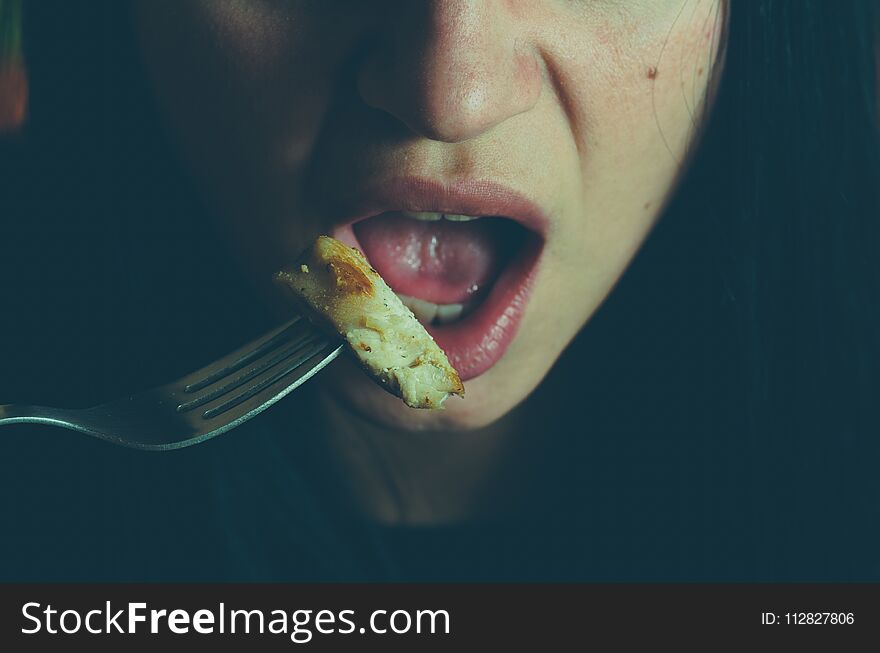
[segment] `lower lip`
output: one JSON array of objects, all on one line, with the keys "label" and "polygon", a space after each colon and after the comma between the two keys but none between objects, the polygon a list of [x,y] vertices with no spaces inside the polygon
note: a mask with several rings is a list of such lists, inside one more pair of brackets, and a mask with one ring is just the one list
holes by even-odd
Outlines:
[{"label": "lower lip", "polygon": [[[472,312],[457,322],[446,325],[426,325],[427,330],[443,350],[463,381],[475,378],[492,368],[503,356],[515,337],[525,310],[543,247],[543,239],[531,233],[520,254],[508,264],[494,284],[489,293]],[[347,225],[334,230],[333,237],[348,245],[363,251],[351,226]]]}]

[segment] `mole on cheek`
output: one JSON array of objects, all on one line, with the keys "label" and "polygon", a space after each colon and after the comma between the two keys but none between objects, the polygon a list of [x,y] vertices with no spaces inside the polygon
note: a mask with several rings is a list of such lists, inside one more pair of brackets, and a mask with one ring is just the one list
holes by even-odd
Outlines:
[{"label": "mole on cheek", "polygon": [[656,79],[658,72],[657,68],[654,66],[650,66],[647,71],[647,78],[652,79]]}]

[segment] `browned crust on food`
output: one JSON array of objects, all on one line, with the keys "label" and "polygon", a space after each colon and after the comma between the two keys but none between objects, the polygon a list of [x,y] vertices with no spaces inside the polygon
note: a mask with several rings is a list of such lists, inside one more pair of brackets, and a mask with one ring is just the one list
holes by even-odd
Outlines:
[{"label": "browned crust on food", "polygon": [[372,283],[368,277],[363,272],[350,262],[337,258],[327,263],[328,270],[333,276],[340,291],[349,294],[357,294],[367,296],[372,296],[374,288]]}]

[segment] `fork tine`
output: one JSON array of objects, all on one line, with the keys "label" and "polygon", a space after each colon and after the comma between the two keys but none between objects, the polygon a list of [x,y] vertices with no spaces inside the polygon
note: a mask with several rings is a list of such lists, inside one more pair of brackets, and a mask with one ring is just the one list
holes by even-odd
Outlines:
[{"label": "fork tine", "polygon": [[[237,392],[229,393],[223,396],[226,400],[222,403],[206,410],[202,413],[202,417],[207,420],[217,417],[253,398],[270,388],[275,384],[283,380],[291,383],[291,390],[308,378],[318,370],[306,364],[312,359],[328,352],[335,346],[325,341],[317,341],[303,347],[299,353],[273,373],[256,379],[251,383],[242,388]],[[299,379],[289,377],[299,370],[302,375]]]},{"label": "fork tine", "polygon": [[[308,350],[314,350],[314,344],[326,344],[326,340],[316,333],[306,331],[287,340],[280,350],[276,347],[265,350],[262,358],[253,357],[249,358],[251,364],[248,369],[237,375],[228,374],[222,377],[219,373],[212,374],[212,384],[200,383],[188,385],[185,392],[189,393],[190,388],[207,388],[211,385],[215,386],[176,407],[178,412],[185,412],[206,404],[222,396],[226,395],[279,364],[293,358],[292,364],[294,368],[303,361],[302,354]],[[244,369],[239,367],[230,369],[237,370]]]},{"label": "fork tine", "polygon": [[291,320],[270,332],[239,348],[206,366],[189,374],[175,382],[186,393],[196,392],[236,372],[259,358],[276,350],[290,342],[291,338],[306,331],[308,327],[308,322],[300,316],[295,316]]}]

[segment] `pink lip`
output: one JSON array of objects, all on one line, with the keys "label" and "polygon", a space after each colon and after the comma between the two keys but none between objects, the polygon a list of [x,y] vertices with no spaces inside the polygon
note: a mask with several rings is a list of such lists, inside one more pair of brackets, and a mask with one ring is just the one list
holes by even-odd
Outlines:
[{"label": "pink lip", "polygon": [[461,321],[448,325],[431,325],[427,328],[465,382],[482,374],[498,362],[514,339],[526,307],[549,225],[549,219],[536,204],[511,189],[491,181],[462,181],[443,183],[425,179],[408,177],[394,179],[338,200],[333,210],[336,226],[331,235],[347,244],[362,249],[351,226],[356,222],[388,211],[427,211],[474,215],[488,215],[505,216],[521,224],[533,233],[520,255],[508,265],[479,306]]},{"label": "pink lip", "polygon": [[422,178],[406,177],[389,180],[337,200],[334,215],[336,225],[346,226],[363,219],[388,211],[429,211],[473,215],[495,215],[509,217],[529,229],[545,238],[550,221],[536,204],[510,188],[491,181],[479,180],[444,183]]}]

